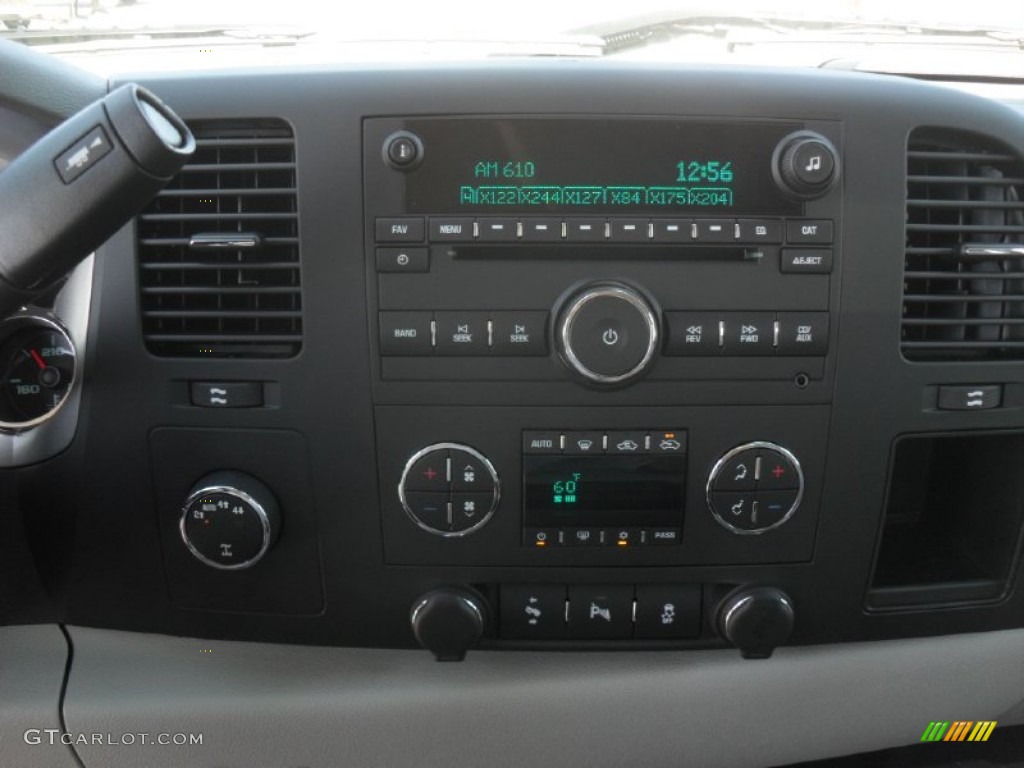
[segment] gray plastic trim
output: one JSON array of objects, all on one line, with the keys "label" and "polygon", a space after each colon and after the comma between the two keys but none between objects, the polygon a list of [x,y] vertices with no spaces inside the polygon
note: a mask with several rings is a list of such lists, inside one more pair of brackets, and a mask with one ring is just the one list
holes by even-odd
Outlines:
[{"label": "gray plastic trim", "polygon": [[59,704],[68,652],[67,641],[57,625],[0,627],[0,740],[0,766],[23,768],[74,768],[78,765],[68,747],[60,743],[60,729]]},{"label": "gray plastic trim", "polygon": [[171,767],[300,765],[309,768],[351,766],[609,766],[766,766],[915,743],[931,718],[996,719],[1024,698],[1024,630],[777,650],[770,660],[745,661],[734,651],[599,653],[472,652],[463,663],[436,664],[427,652],[286,646],[180,638],[73,627],[75,657],[64,712],[71,732],[202,732],[202,746],[81,746],[78,751],[86,765]]}]

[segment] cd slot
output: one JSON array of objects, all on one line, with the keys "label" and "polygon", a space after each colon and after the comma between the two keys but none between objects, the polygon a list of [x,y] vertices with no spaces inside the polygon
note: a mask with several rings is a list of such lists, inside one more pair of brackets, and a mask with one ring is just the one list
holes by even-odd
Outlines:
[{"label": "cd slot", "polygon": [[457,260],[478,261],[572,260],[579,261],[673,261],[759,263],[765,259],[766,249],[762,247],[750,246],[670,245],[591,244],[569,245],[565,244],[487,245],[474,243],[449,245],[439,250]]}]

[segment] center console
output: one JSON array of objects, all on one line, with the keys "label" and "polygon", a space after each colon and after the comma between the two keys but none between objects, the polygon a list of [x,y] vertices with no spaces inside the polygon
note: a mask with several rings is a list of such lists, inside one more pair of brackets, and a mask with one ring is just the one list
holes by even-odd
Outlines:
[{"label": "center console", "polygon": [[[835,121],[718,120],[551,116],[376,118],[364,120],[365,210],[374,373],[378,392],[377,433],[385,556],[389,563],[411,565],[593,566],[607,569],[608,586],[628,582],[628,604],[634,605],[632,577],[617,575],[621,566],[803,562],[812,558],[826,447],[832,347],[842,232],[842,125]],[[531,637],[530,626],[504,614],[498,635]],[[570,636],[587,637],[589,618],[573,630],[573,600],[567,597]],[[458,393],[474,382],[473,404],[460,405]],[[701,606],[699,597],[662,604]],[[607,637],[633,637],[631,627]]]}]

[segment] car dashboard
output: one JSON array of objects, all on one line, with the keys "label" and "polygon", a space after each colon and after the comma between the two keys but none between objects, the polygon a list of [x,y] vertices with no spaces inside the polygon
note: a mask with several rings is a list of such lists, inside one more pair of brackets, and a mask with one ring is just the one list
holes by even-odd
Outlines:
[{"label": "car dashboard", "polygon": [[[34,679],[43,712],[59,689],[62,726],[71,730],[158,729],[160,717],[219,734],[188,753],[196,764],[341,764],[322,753],[349,743],[350,764],[480,764],[577,764],[772,765],[913,742],[932,717],[1023,720],[1024,341],[1024,121],[1012,107],[940,85],[860,73],[556,61],[258,70],[115,78],[142,84],[183,116],[196,138],[197,153],[162,192],[50,295],[0,328],[1,341],[24,366],[41,343],[67,358],[66,391],[32,405],[7,372],[5,560],[0,570],[7,652],[62,660]],[[258,726],[280,706],[302,737],[275,744]],[[132,765],[125,749],[79,745],[83,764]],[[149,764],[180,764],[182,750],[147,751]],[[821,737],[787,738],[799,721]]]}]

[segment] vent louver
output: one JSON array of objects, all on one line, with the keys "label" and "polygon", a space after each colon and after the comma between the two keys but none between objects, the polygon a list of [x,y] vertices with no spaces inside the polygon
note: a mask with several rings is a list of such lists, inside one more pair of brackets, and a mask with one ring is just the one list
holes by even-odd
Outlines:
[{"label": "vent louver", "polygon": [[294,138],[290,127],[281,120],[268,120],[204,121],[189,124],[197,140],[196,154],[175,179],[138,217],[137,229],[143,334],[148,351],[162,357],[287,357],[297,354],[302,344],[302,317]]},{"label": "vent louver", "polygon": [[907,360],[944,361],[1024,359],[1024,159],[994,139],[967,132],[919,128],[911,134],[908,147],[905,269],[901,347]]}]

